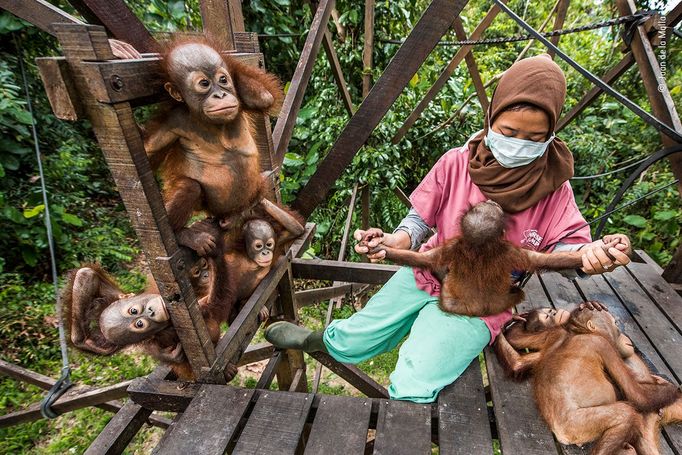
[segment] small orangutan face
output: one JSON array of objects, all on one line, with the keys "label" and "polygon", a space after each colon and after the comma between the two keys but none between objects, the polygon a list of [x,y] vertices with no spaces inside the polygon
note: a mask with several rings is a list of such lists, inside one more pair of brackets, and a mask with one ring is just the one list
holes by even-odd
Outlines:
[{"label": "small orangutan face", "polygon": [[197,289],[201,289],[209,286],[210,281],[208,261],[204,258],[201,258],[195,262],[190,271],[193,286]]},{"label": "small orangutan face", "polygon": [[164,86],[171,96],[178,101],[185,102],[193,115],[203,118],[212,123],[219,124],[227,123],[235,119],[239,112],[240,104],[232,78],[222,57],[212,48],[206,45],[198,43],[189,43],[176,47],[169,55],[168,67],[171,74],[172,82],[168,82]]},{"label": "small orangutan face", "polygon": [[255,262],[261,267],[270,267],[274,256],[275,240],[275,233],[271,225],[267,222],[263,220],[251,220],[244,225],[244,237],[246,244],[247,254],[251,260]]},{"label": "small orangutan face", "polygon": [[115,344],[124,345],[135,343],[145,339],[169,325],[169,316],[162,297],[156,294],[143,294],[130,297],[125,296],[121,299],[114,302],[105,309],[100,316],[100,328],[106,339]]}]

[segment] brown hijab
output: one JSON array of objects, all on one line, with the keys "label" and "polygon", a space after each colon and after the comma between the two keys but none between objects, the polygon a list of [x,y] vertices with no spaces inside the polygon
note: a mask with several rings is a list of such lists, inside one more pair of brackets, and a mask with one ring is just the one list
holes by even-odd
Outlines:
[{"label": "brown hijab", "polygon": [[558,188],[567,180],[573,176],[573,158],[571,152],[561,140],[556,138],[551,142],[543,155],[527,165],[514,168],[505,168],[498,163],[484,143],[484,139],[493,120],[507,108],[518,103],[530,103],[545,111],[549,117],[550,133],[554,130],[564,103],[566,92],[565,76],[560,68],[547,54],[524,59],[512,65],[502,76],[493,94],[482,132],[476,135],[469,143],[469,172],[473,181],[486,196],[500,204],[507,213],[514,213],[527,209]]}]

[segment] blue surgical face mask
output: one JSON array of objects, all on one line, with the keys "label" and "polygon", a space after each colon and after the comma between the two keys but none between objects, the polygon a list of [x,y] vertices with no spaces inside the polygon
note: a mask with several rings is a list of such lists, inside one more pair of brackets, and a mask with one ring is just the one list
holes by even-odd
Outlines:
[{"label": "blue surgical face mask", "polygon": [[491,151],[496,160],[505,168],[513,168],[522,166],[530,163],[544,154],[548,146],[555,138],[554,133],[546,142],[539,142],[514,138],[505,136],[494,131],[490,128],[485,138],[485,144]]}]

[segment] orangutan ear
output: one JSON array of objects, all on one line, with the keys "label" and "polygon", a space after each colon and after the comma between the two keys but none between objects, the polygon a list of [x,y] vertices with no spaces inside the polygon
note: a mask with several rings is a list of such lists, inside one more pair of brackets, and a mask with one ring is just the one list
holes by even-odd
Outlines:
[{"label": "orangutan ear", "polygon": [[586,326],[591,332],[595,332],[596,331],[596,327],[593,321],[592,320],[588,320],[586,324]]},{"label": "orangutan ear", "polygon": [[169,93],[171,97],[175,99],[176,101],[183,102],[183,100],[182,96],[180,92],[175,86],[175,85],[167,81],[164,85],[165,90]]}]

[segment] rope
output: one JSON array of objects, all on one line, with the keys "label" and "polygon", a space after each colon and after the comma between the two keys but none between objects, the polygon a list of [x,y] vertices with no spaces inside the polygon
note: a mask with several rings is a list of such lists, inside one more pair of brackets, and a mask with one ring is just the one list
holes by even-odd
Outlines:
[{"label": "rope", "polygon": [[56,310],[59,322],[58,326],[62,363],[61,376],[49,391],[41,403],[41,414],[46,418],[53,419],[59,415],[50,407],[72,384],[70,377],[70,369],[63,320],[61,310],[61,301],[59,296],[57,266],[53,234],[44,173],[42,167],[41,154],[29,90],[28,81],[23,61],[23,50],[19,39],[15,37],[15,44],[23,80],[28,110],[31,117],[31,126],[39,173],[45,213],[44,219],[46,227],[50,255],[53,283],[56,299]]},{"label": "rope", "polygon": [[[542,36],[547,37],[559,36],[618,25],[625,23],[632,23],[659,13],[655,10],[649,10],[626,16],[622,16],[607,20],[570,28],[543,33]],[[440,41],[437,45],[445,46],[482,45],[492,45],[530,40],[536,38],[532,35],[529,34],[525,35],[519,35],[508,37],[494,38],[475,40],[447,41]],[[381,42],[391,44],[403,44],[405,40],[385,39],[377,39]]]}]

